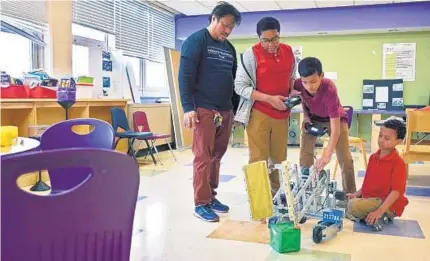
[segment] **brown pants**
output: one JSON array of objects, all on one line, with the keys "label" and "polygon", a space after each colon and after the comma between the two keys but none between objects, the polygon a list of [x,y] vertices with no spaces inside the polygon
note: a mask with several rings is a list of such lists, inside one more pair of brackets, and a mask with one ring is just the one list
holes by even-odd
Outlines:
[{"label": "brown pants", "polygon": [[[356,188],[354,172],[354,168],[352,156],[350,150],[348,138],[348,126],[346,122],[342,121],[340,127],[340,135],[335,149],[337,158],[341,169],[342,175],[342,180],[343,190],[347,193],[352,193],[356,192]],[[305,132],[302,127],[301,135],[300,158],[300,166],[308,168],[314,164],[314,150],[316,142],[316,137],[312,135]],[[327,127],[329,131],[328,131],[331,136],[330,122],[323,122],[311,121],[315,126],[322,127]]]},{"label": "brown pants", "polygon": [[[350,200],[349,200],[347,209],[349,214],[350,214],[355,218],[359,220],[361,219],[365,219],[369,213],[370,213],[376,210],[382,205],[383,201],[379,198],[355,198]],[[394,213],[388,210],[386,213],[389,218],[393,218],[395,215]]]},{"label": "brown pants", "polygon": [[[288,133],[288,119],[281,119],[283,120],[274,119],[267,115],[257,110],[252,110],[250,117],[249,123],[246,129],[248,137],[248,143],[250,152],[249,163],[253,163],[259,161],[267,161],[269,168],[273,168],[273,164],[278,164],[287,159]],[[277,170],[273,170],[269,176],[273,197],[279,189],[280,186],[279,181],[279,174]]]},{"label": "brown pants", "polygon": [[214,121],[214,113],[210,110],[199,108],[197,110],[197,114],[199,122],[194,130],[193,143],[193,152],[195,156],[193,164],[194,171],[193,180],[195,206],[208,204],[214,199],[219,182],[219,176],[220,162],[227,149],[231,132],[233,115],[232,111],[221,111],[219,112],[223,118],[221,127],[216,128]]}]

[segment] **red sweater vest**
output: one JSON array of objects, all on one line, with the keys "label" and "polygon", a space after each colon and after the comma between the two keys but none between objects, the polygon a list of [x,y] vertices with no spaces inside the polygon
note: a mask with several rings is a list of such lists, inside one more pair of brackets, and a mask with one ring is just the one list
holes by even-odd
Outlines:
[{"label": "red sweater vest", "polygon": [[[261,43],[254,45],[253,49],[257,62],[257,91],[270,95],[281,95],[287,97],[289,96],[291,81],[295,60],[294,55],[290,46],[282,43],[279,46],[278,53],[274,54],[268,53],[263,47]],[[257,101],[253,104],[255,109],[275,119],[284,119],[288,118],[290,114],[290,110],[280,111],[272,107],[269,103]]]}]

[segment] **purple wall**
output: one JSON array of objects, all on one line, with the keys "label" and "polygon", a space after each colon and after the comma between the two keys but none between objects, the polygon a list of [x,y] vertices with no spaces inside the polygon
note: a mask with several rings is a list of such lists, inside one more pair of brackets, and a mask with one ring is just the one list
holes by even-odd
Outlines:
[{"label": "purple wall", "polygon": [[[396,4],[346,7],[317,9],[289,10],[285,10],[261,12],[248,12],[242,14],[242,22],[240,26],[235,29],[232,36],[239,37],[254,37],[256,34],[255,27],[259,19],[265,16],[272,16],[278,18],[281,23],[281,31],[287,31],[294,34],[303,34],[313,32],[324,32],[380,29],[430,27],[430,1],[420,2]],[[208,25],[208,15],[192,16],[181,16],[176,16],[176,37],[179,39],[184,39],[194,32]]]}]

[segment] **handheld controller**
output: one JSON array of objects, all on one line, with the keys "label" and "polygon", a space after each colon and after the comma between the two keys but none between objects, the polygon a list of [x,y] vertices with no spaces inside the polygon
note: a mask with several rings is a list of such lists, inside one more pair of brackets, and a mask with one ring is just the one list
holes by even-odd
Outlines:
[{"label": "handheld controller", "polygon": [[305,126],[305,130],[310,134],[314,136],[319,137],[324,136],[328,131],[329,130],[325,127],[318,127],[313,125],[309,123],[306,123]]},{"label": "handheld controller", "polygon": [[284,103],[287,107],[291,109],[297,105],[301,103],[302,100],[300,96],[292,96],[294,97],[289,97],[288,99],[284,101]]}]

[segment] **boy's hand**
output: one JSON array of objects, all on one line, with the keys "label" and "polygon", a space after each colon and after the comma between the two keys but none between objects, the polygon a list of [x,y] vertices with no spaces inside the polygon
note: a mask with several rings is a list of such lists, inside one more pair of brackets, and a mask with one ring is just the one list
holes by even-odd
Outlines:
[{"label": "boy's hand", "polygon": [[383,216],[384,212],[379,209],[376,210],[368,214],[366,218],[366,223],[370,225],[373,225],[377,220]]},{"label": "boy's hand", "polygon": [[305,124],[307,123],[312,124],[312,122],[309,117],[304,117],[304,119],[302,123],[302,129],[306,134],[307,132],[305,128]]},{"label": "boy's hand", "polygon": [[268,99],[269,104],[270,104],[276,109],[280,111],[285,111],[287,108],[285,104],[284,103],[286,99],[286,97],[280,95],[276,95],[274,96],[270,96],[269,101]]},{"label": "boy's hand", "polygon": [[315,163],[315,166],[318,172],[321,172],[324,167],[330,162],[331,158],[330,156],[323,155],[322,157],[317,159]]},{"label": "boy's hand", "polygon": [[293,89],[290,94],[290,97],[298,96],[302,93],[301,92],[294,89]]},{"label": "boy's hand", "polygon": [[354,193],[348,193],[345,195],[349,198],[347,199],[353,199],[359,197]]}]

